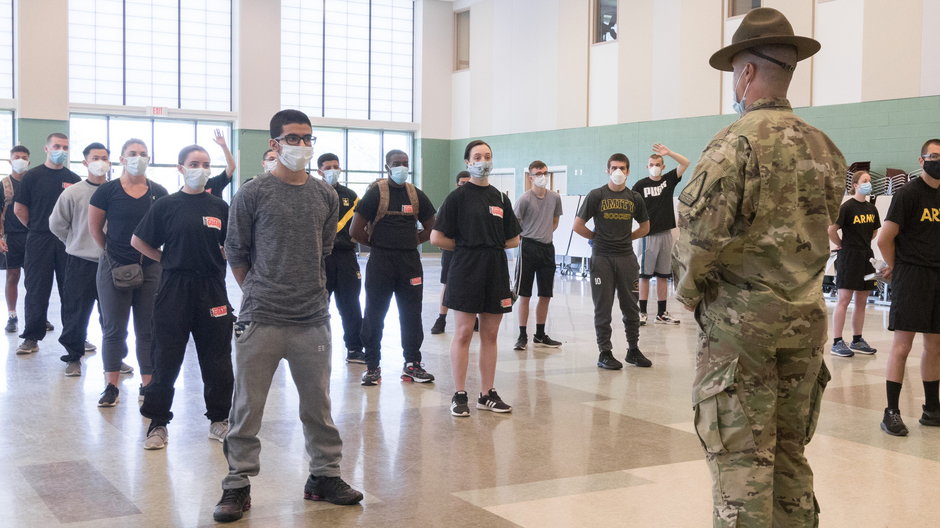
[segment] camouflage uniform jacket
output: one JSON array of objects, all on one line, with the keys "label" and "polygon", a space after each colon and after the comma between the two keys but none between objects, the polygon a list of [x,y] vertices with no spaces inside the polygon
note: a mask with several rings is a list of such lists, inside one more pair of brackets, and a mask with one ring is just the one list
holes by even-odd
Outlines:
[{"label": "camouflage uniform jacket", "polygon": [[826,338],[826,311],[820,284],[829,252],[827,229],[837,218],[843,191],[843,180],[846,168],[844,157],[828,137],[796,116],[785,98],[762,98],[751,105],[744,116],[714,136],[698,161],[693,178],[679,196],[679,218],[680,236],[672,254],[677,281],[677,300],[694,309],[701,324],[709,322],[758,346],[781,348],[821,346]]}]

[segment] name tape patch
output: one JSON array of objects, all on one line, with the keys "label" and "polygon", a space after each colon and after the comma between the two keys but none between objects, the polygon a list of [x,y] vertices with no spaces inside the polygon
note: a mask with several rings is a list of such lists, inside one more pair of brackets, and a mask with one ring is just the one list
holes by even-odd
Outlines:
[{"label": "name tape patch", "polygon": [[216,318],[226,316],[228,313],[228,307],[225,305],[210,308],[210,316]]},{"label": "name tape patch", "polygon": [[411,279],[410,278],[410,283],[413,287],[414,286],[422,285],[423,281],[422,277],[416,277]]},{"label": "name tape patch", "polygon": [[503,218],[503,210],[501,207],[495,206],[489,206],[489,211],[491,215],[496,216],[500,218]]},{"label": "name tape patch", "polygon": [[505,308],[509,308],[512,306],[512,302],[511,298],[505,298],[507,299],[503,299],[500,301],[501,307]]},{"label": "name tape patch", "polygon": [[216,229],[221,231],[222,225],[222,220],[216,217],[206,216],[203,219],[204,226]]}]

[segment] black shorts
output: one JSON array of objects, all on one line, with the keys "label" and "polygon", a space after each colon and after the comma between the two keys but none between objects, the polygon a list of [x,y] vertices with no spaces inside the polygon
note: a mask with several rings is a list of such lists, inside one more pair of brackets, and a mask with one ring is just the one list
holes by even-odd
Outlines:
[{"label": "black shorts", "polygon": [[551,298],[553,294],[553,286],[555,270],[555,255],[553,243],[545,244],[532,239],[524,238],[521,243],[520,250],[520,256],[516,268],[516,280],[518,287],[518,295],[522,297],[531,297],[533,292],[533,282],[537,283],[539,297]]},{"label": "black shorts", "polygon": [[441,257],[441,267],[440,284],[447,284],[447,274],[448,274],[451,261],[452,261],[454,252],[447,250],[442,250]]},{"label": "black shorts", "polygon": [[4,254],[0,254],[0,269],[6,270],[11,269],[22,268],[24,262],[26,247],[26,240],[29,233],[9,233],[5,235],[8,248],[8,252]]},{"label": "black shorts", "polygon": [[512,311],[512,301],[509,280],[508,264],[504,250],[492,248],[474,249],[457,248],[449,267],[448,281],[443,303],[447,308],[468,313],[485,313],[502,314]]},{"label": "black shorts", "polygon": [[940,334],[940,268],[932,268],[896,262],[891,279],[891,303],[888,329],[912,332]]},{"label": "black shorts", "polygon": [[837,289],[842,289],[858,291],[870,291],[876,287],[876,281],[863,279],[867,275],[876,272],[869,260],[874,255],[871,249],[858,249],[844,248],[838,251],[834,266],[836,271],[835,284]]}]

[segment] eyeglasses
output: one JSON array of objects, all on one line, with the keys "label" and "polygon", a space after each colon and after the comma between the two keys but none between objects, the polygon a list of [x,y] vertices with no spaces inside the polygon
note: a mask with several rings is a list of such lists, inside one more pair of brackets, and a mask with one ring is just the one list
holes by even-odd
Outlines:
[{"label": "eyeglasses", "polygon": [[936,153],[930,153],[932,154],[920,156],[923,159],[929,161],[940,161],[940,154]]},{"label": "eyeglasses", "polygon": [[316,142],[317,138],[314,136],[308,134],[308,135],[301,136],[296,134],[289,134],[274,138],[277,142],[284,141],[289,145],[294,146],[300,145],[302,141],[306,146],[313,146]]}]

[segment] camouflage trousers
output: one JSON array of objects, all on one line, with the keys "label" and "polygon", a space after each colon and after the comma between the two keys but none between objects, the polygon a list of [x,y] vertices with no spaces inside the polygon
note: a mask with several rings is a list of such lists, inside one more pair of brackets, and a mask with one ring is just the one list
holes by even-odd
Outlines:
[{"label": "camouflage trousers", "polygon": [[717,328],[703,319],[696,364],[696,377],[693,389],[695,427],[704,449],[713,480],[713,523],[715,527],[818,527],[818,507],[813,490],[813,473],[804,455],[804,448],[814,434],[823,392],[831,376],[823,360],[823,347],[778,349],[757,346],[738,335]]}]

